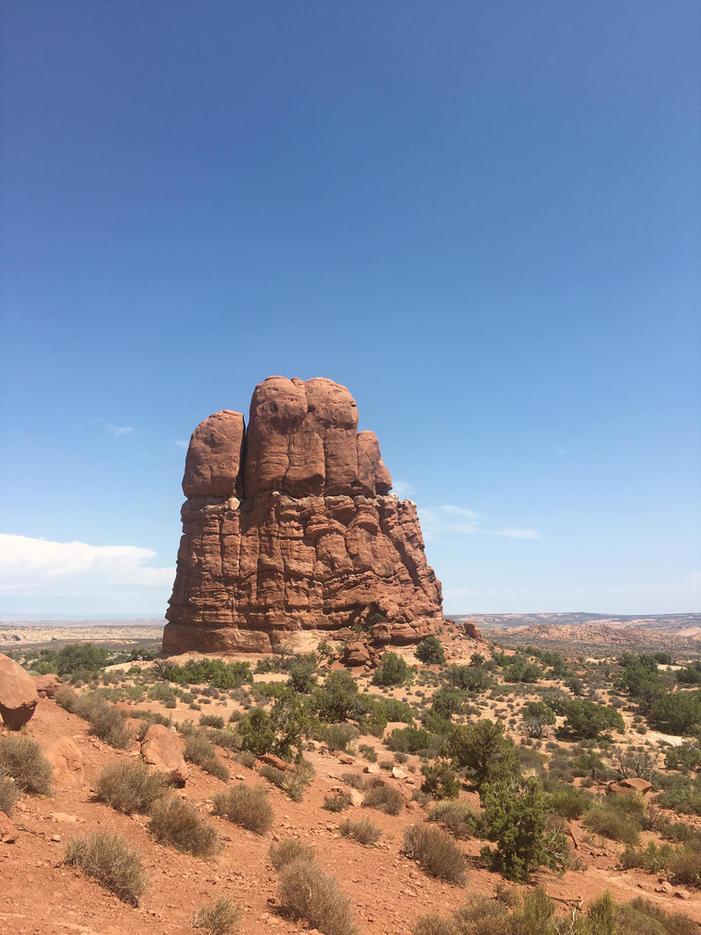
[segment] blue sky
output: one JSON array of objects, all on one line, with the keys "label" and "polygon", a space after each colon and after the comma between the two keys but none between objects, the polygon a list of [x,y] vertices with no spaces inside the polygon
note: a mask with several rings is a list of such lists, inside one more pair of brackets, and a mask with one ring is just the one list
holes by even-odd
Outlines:
[{"label": "blue sky", "polygon": [[247,411],[252,387],[267,375],[326,376],[348,385],[358,401],[361,427],[375,430],[398,490],[418,503],[430,561],[443,582],[447,612],[586,611],[637,613],[701,611],[700,252],[701,125],[697,103],[701,64],[701,9],[696,2],[265,2],[65,2],[2,2],[2,350],[0,595],[5,612],[53,614],[161,614],[169,595],[178,541],[184,444],[200,419],[223,407]]}]

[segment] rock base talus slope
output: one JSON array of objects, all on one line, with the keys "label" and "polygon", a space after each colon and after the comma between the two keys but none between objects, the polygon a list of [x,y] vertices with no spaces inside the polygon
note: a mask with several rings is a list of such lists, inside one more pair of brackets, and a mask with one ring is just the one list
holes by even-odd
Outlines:
[{"label": "rock base talus slope", "polygon": [[179,550],[175,584],[169,606],[163,644],[164,652],[268,652],[301,631],[327,631],[362,622],[380,642],[413,642],[431,634],[442,618],[441,586],[427,562],[415,505],[390,494],[392,483],[373,432],[357,432],[357,407],[347,388],[320,377],[306,382],[272,376],[255,387],[247,429],[241,414],[226,410],[209,417],[194,431],[187,457],[183,488],[187,498],[182,510],[183,534]]}]

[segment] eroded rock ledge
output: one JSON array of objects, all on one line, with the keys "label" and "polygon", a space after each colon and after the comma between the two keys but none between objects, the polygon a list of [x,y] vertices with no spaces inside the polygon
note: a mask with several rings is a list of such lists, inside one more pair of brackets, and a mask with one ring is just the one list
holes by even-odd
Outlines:
[{"label": "eroded rock ledge", "polygon": [[360,622],[369,626],[378,642],[414,642],[432,633],[442,618],[441,585],[428,565],[415,505],[390,494],[392,483],[373,432],[357,432],[357,407],[347,388],[321,377],[305,382],[276,376],[264,380],[254,391],[247,430],[241,413],[225,410],[212,415],[194,430],[187,455],[183,488],[187,499],[182,509],[183,532],[163,643],[164,652],[265,652],[305,631],[329,631]]}]

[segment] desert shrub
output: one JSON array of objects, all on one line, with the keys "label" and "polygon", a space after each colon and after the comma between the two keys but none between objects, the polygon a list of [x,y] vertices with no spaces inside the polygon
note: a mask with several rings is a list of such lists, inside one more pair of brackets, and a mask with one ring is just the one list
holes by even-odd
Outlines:
[{"label": "desert shrub", "polygon": [[364,798],[363,805],[367,807],[371,807],[390,815],[398,815],[403,806],[403,798],[399,790],[391,786],[383,785],[374,785],[367,789]]},{"label": "desert shrub", "polygon": [[678,885],[697,887],[701,885],[701,853],[698,848],[684,847],[673,852],[669,857],[667,866],[672,882]]},{"label": "desert shrub", "polygon": [[[50,792],[52,772],[51,764],[44,756],[38,743],[25,735],[8,734],[0,739],[0,770],[5,777],[14,781],[15,788],[21,792],[37,795],[45,795]],[[5,792],[9,800],[10,793]]]},{"label": "desert shrub", "polygon": [[585,817],[584,826],[589,830],[604,837],[632,845],[637,845],[639,838],[639,825],[632,821],[630,816],[623,811],[606,802],[592,808]]},{"label": "desert shrub", "polygon": [[485,719],[474,724],[456,726],[448,739],[448,750],[458,766],[464,770],[467,781],[476,789],[495,778],[500,778],[519,773],[516,747],[511,740],[505,736],[503,723]]},{"label": "desert shrub", "polygon": [[346,752],[349,746],[359,735],[359,730],[353,725],[346,723],[335,723],[333,724],[323,725],[319,733],[320,739],[326,742],[329,750]]},{"label": "desert shrub", "polygon": [[420,790],[437,799],[456,798],[459,794],[461,785],[457,775],[450,762],[444,760],[429,764],[423,764],[422,769],[424,780]]},{"label": "desert shrub", "polygon": [[202,906],[194,915],[192,921],[193,928],[205,928],[210,935],[233,935],[237,932],[242,914],[242,910],[237,907],[226,897],[220,897],[215,900]]},{"label": "desert shrub", "polygon": [[503,669],[503,674],[506,682],[514,683],[518,682],[532,684],[537,683],[543,674],[542,670],[522,656]]},{"label": "desert shrub", "polygon": [[313,691],[316,685],[315,664],[314,660],[301,659],[291,665],[289,671],[289,686],[296,692],[302,694],[308,694]]},{"label": "desert shrub", "polygon": [[181,684],[195,684],[210,683],[213,687],[224,690],[231,690],[253,681],[250,664],[246,662],[225,663],[219,659],[189,660],[185,665],[180,666],[169,663],[161,664],[159,668],[161,676],[164,680]]},{"label": "desert shrub", "polygon": [[482,793],[485,825],[488,839],[496,843],[496,851],[485,849],[482,854],[488,860],[490,867],[502,873],[506,878],[521,882],[528,882],[532,870],[545,866],[560,869],[566,867],[568,851],[564,836],[558,827],[549,825],[545,812],[545,798],[536,780],[531,778],[523,780],[506,779],[485,786]]},{"label": "desert shrub", "polygon": [[620,857],[622,869],[640,868],[650,872],[659,873],[666,869],[673,852],[672,848],[666,844],[659,846],[651,840],[645,848],[638,848],[628,845]]},{"label": "desert shrub", "polygon": [[[698,931],[698,925],[687,917],[677,913],[670,913],[655,904],[641,897],[637,897],[627,906],[617,907],[620,919],[621,910],[630,910],[633,915],[629,927],[625,928],[624,922],[622,935],[640,935],[643,930],[641,923],[648,923],[643,935],[658,935],[660,925],[664,935],[695,935]],[[650,923],[658,923],[658,928],[653,929]],[[596,930],[592,935],[600,935]]]},{"label": "desert shrub", "polygon": [[649,726],[659,731],[675,735],[691,733],[701,722],[701,693],[677,692],[664,694],[654,700],[650,706],[647,716]]},{"label": "desert shrub", "polygon": [[295,861],[300,860],[312,861],[315,860],[315,853],[313,848],[303,844],[298,840],[294,838],[286,838],[277,843],[272,844],[269,850],[269,856],[272,864],[275,870],[279,871],[285,866]]},{"label": "desert shrub", "polygon": [[672,809],[677,813],[701,815],[701,781],[683,775],[677,775],[664,780],[664,788],[657,800],[657,805],[662,808]]},{"label": "desert shrub", "polygon": [[571,820],[580,818],[591,806],[594,800],[592,795],[584,790],[566,785],[560,785],[546,796],[546,810]]},{"label": "desert shrub", "polygon": [[398,728],[393,730],[385,742],[391,750],[409,753],[416,753],[420,750],[424,750],[428,748],[432,741],[432,736],[425,728],[409,727],[403,728]]},{"label": "desert shrub", "polygon": [[243,750],[235,754],[234,760],[249,769],[253,769],[255,766],[257,761],[257,757],[249,751]]},{"label": "desert shrub", "polygon": [[304,739],[308,737],[311,730],[311,721],[308,702],[286,686],[277,686],[277,692],[273,706],[270,712],[260,707],[252,709],[238,721],[237,730],[242,749],[247,750],[258,756],[271,752],[282,757],[291,757],[293,746],[299,754]]},{"label": "desert shrub", "polygon": [[101,704],[96,704],[89,716],[90,732],[106,743],[118,749],[125,749],[133,737],[126,726],[124,714],[118,709],[103,701]]},{"label": "desert shrub", "polygon": [[435,913],[431,913],[420,917],[416,920],[411,929],[411,935],[461,935],[458,929],[451,919],[446,919]]},{"label": "desert shrub", "polygon": [[351,796],[345,792],[325,794],[323,808],[332,812],[340,812],[351,806],[352,802]]},{"label": "desert shrub", "polygon": [[376,750],[372,747],[365,744],[361,744],[358,748],[358,752],[362,754],[368,761],[373,763],[377,762],[377,755]]},{"label": "desert shrub", "polygon": [[466,863],[464,855],[451,837],[440,829],[424,824],[415,824],[405,828],[403,852],[409,858],[416,861],[424,871],[439,879],[458,884],[464,883]]},{"label": "desert shrub", "polygon": [[0,767],[0,810],[9,816],[16,800],[19,795],[19,791],[14,780],[9,774],[4,767]]},{"label": "desert shrub", "polygon": [[222,716],[218,715],[210,715],[206,714],[200,716],[200,724],[203,726],[211,727],[216,729],[223,730],[224,726],[224,720]]},{"label": "desert shrub", "polygon": [[416,647],[415,652],[416,657],[422,662],[426,664],[433,664],[444,665],[446,660],[445,653],[442,645],[436,636],[429,636]]},{"label": "desert shrub", "polygon": [[72,838],[68,843],[66,849],[66,863],[77,867],[84,873],[115,894],[120,900],[136,906],[145,888],[146,878],[140,857],[123,837],[105,832],[95,832],[83,837]]},{"label": "desert shrub", "polygon": [[521,713],[523,731],[531,738],[542,738],[546,734],[548,726],[552,726],[556,722],[556,718],[555,714],[551,708],[543,702],[530,702],[522,708]]},{"label": "desert shrub", "polygon": [[347,772],[342,774],[341,779],[348,785],[356,789],[361,791],[365,789],[367,785],[367,781],[364,774]]},{"label": "desert shrub", "polygon": [[669,748],[665,753],[665,765],[667,769],[676,770],[701,770],[701,747],[697,744],[685,743],[680,746]]},{"label": "desert shrub", "polygon": [[493,683],[492,678],[487,669],[481,666],[451,665],[445,670],[445,677],[451,685],[472,695],[478,694],[487,690]]},{"label": "desert shrub", "polygon": [[562,732],[571,739],[596,739],[599,735],[612,730],[623,732],[625,728],[623,720],[619,712],[612,708],[589,701],[579,700],[572,700],[564,703],[565,722]]},{"label": "desert shrub", "polygon": [[115,810],[128,814],[133,812],[148,813],[153,803],[166,792],[166,777],[161,773],[149,770],[144,762],[137,760],[126,760],[106,767],[99,776],[97,782],[97,793],[100,799]]},{"label": "desert shrub", "polygon": [[343,836],[350,837],[362,844],[367,846],[376,843],[383,834],[380,829],[367,819],[359,821],[344,820],[339,826],[339,831]]},{"label": "desert shrub", "polygon": [[258,834],[265,834],[273,824],[273,811],[268,800],[267,791],[261,786],[254,787],[243,785],[238,785],[216,794],[213,799],[214,809],[214,814],[221,816],[246,829]]},{"label": "desert shrub", "polygon": [[265,763],[259,770],[261,776],[271,782],[287,794],[292,801],[299,802],[303,800],[304,792],[308,784],[312,781],[314,773],[303,764],[299,764],[294,770],[282,770]]},{"label": "desert shrub", "polygon": [[311,927],[317,929],[325,935],[356,935],[357,931],[352,918],[350,900],[344,895],[336,881],[324,873],[315,861],[296,860],[283,867],[280,874],[278,892],[282,913],[293,920],[304,920]]},{"label": "desert shrub", "polygon": [[358,688],[354,678],[350,673],[344,670],[339,670],[330,673],[322,686],[316,688],[313,694],[312,703],[315,710],[320,719],[334,723],[345,721],[353,716],[358,702]]},{"label": "desert shrub", "polygon": [[151,810],[151,818],[148,829],[157,841],[197,857],[209,857],[217,853],[220,848],[219,835],[213,826],[200,817],[195,807],[189,803],[173,796],[167,796],[155,802]]},{"label": "desert shrub", "polygon": [[200,731],[186,734],[184,755],[185,759],[195,764],[205,771],[226,782],[229,777],[228,769],[217,756],[213,747],[204,733]]},{"label": "desert shrub", "polygon": [[472,837],[484,838],[486,833],[483,819],[474,813],[469,806],[456,802],[442,802],[432,808],[428,816],[428,820],[441,823],[447,831],[451,833],[457,838],[466,840]]},{"label": "desert shrub", "polygon": [[379,664],[372,677],[372,684],[379,686],[390,686],[401,685],[410,680],[412,676],[412,670],[403,658],[395,653],[389,652],[383,654]]}]

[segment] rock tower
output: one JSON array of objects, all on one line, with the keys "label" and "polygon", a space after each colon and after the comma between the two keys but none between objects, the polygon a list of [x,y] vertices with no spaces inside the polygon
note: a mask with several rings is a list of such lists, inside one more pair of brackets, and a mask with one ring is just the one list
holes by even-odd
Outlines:
[{"label": "rock tower", "polygon": [[282,642],[295,642],[303,631],[330,631],[360,622],[378,643],[410,643],[427,637],[442,619],[442,587],[427,563],[415,504],[390,494],[392,482],[373,432],[357,432],[357,406],[348,389],[323,377],[305,381],[273,376],[258,384],[252,396],[248,428],[241,413],[222,409],[202,422],[192,433],[182,486],[187,499],[182,508],[183,534],[178,552],[177,571],[163,638],[163,652],[269,652]]}]

